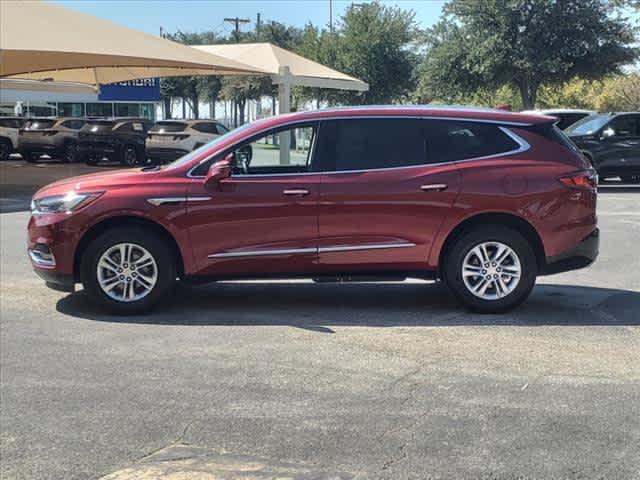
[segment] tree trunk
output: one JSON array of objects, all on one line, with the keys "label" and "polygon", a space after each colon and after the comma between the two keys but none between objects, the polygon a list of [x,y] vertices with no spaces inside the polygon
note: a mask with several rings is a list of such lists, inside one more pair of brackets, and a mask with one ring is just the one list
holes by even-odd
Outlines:
[{"label": "tree trunk", "polygon": [[186,100],[183,96],[182,99],[182,119],[186,119]]},{"label": "tree trunk", "polygon": [[163,100],[164,109],[164,113],[165,119],[171,119],[172,117],[172,98],[170,97],[164,97]]},{"label": "tree trunk", "polygon": [[192,100],[192,110],[194,118],[197,119],[199,118],[199,100],[197,96],[193,97],[192,96],[191,102]]},{"label": "tree trunk", "polygon": [[215,97],[213,97],[210,102],[210,116],[212,120],[214,120],[216,116],[216,102],[217,98]]},{"label": "tree trunk", "polygon": [[535,104],[537,99],[537,91],[540,83],[531,80],[527,78],[524,78],[517,81],[516,80],[516,84],[520,92],[521,98],[523,105],[523,110],[530,110],[535,108]]},{"label": "tree trunk", "polygon": [[242,125],[245,123],[245,113],[246,99],[243,99],[238,101],[239,117],[239,124]]}]

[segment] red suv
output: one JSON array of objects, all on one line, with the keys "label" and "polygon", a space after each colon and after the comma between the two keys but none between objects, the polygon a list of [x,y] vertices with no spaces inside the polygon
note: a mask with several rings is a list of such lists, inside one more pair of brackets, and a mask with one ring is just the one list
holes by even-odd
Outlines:
[{"label": "red suv", "polygon": [[66,179],[42,188],[33,198],[27,249],[35,270],[53,288],[70,292],[78,282],[94,300],[121,314],[146,311],[167,295],[177,281],[307,277],[320,281],[384,280],[411,277],[441,280],[465,307],[480,312],[503,312],[526,300],[538,276],[585,267],[596,259],[599,241],[596,217],[596,175],[575,147],[554,125],[555,118],[492,110],[422,107],[356,107],[290,114],[258,121],[230,132],[166,166],[130,169]]}]

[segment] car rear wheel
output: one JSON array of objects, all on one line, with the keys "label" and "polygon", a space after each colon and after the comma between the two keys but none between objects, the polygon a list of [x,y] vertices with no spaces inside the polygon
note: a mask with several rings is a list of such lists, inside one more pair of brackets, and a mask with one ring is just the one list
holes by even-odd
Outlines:
[{"label": "car rear wheel", "polygon": [[139,156],[137,151],[134,146],[126,146],[123,151],[122,155],[121,164],[132,167],[138,164],[139,160]]},{"label": "car rear wheel", "polygon": [[107,231],[91,242],[84,254],[81,266],[81,280],[88,295],[109,310],[117,314],[134,314],[146,312],[155,306],[172,288],[176,279],[176,265],[170,249],[166,243],[151,232],[139,227],[123,227]]},{"label": "car rear wheel", "polygon": [[87,165],[93,166],[97,165],[99,161],[97,156],[91,155],[87,155],[84,160]]},{"label": "car rear wheel", "polygon": [[40,155],[38,154],[28,152],[24,152],[20,154],[23,158],[23,159],[30,163],[36,163],[40,157]]},{"label": "car rear wheel", "polygon": [[66,163],[75,163],[77,159],[78,155],[78,148],[76,142],[69,142],[64,146],[63,158]]},{"label": "car rear wheel", "polygon": [[502,313],[520,305],[529,295],[535,283],[537,272],[537,263],[535,254],[529,242],[517,231],[497,225],[477,228],[466,233],[456,240],[446,254],[441,272],[444,282],[455,297],[468,309],[482,313]]},{"label": "car rear wheel", "polygon": [[8,160],[12,150],[12,146],[10,142],[4,139],[0,139],[0,161]]}]

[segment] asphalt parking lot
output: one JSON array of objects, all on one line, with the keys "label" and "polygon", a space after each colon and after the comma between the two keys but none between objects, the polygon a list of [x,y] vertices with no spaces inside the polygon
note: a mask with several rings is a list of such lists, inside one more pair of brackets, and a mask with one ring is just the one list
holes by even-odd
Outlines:
[{"label": "asphalt parking lot", "polygon": [[463,312],[436,283],[318,284],[307,282],[229,282],[178,289],[172,301],[153,315],[124,318],[106,315],[93,307],[80,292],[69,294],[50,291],[32,271],[24,251],[28,200],[37,186],[61,177],[107,168],[79,165],[27,165],[16,159],[0,163],[0,276],[0,479],[221,479],[225,478],[540,479],[640,479],[640,189],[613,184],[601,188],[598,211],[602,235],[599,261],[589,269],[540,279],[529,301],[511,314],[481,316]]}]

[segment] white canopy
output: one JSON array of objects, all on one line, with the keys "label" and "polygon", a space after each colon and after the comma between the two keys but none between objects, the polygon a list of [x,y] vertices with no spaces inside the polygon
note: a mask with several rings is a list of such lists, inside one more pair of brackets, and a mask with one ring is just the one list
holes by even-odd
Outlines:
[{"label": "white canopy", "polygon": [[142,78],[190,75],[218,75],[264,73],[232,59],[208,53],[88,15],[71,10],[40,0],[0,0],[0,77],[75,82],[97,85]]},{"label": "white canopy", "polygon": [[198,50],[223,57],[249,66],[257,71],[265,72],[271,75],[275,84],[288,83],[289,85],[348,90],[365,91],[369,89],[368,84],[360,80],[284,49],[269,43],[240,43],[238,44],[222,44],[193,46]]}]

